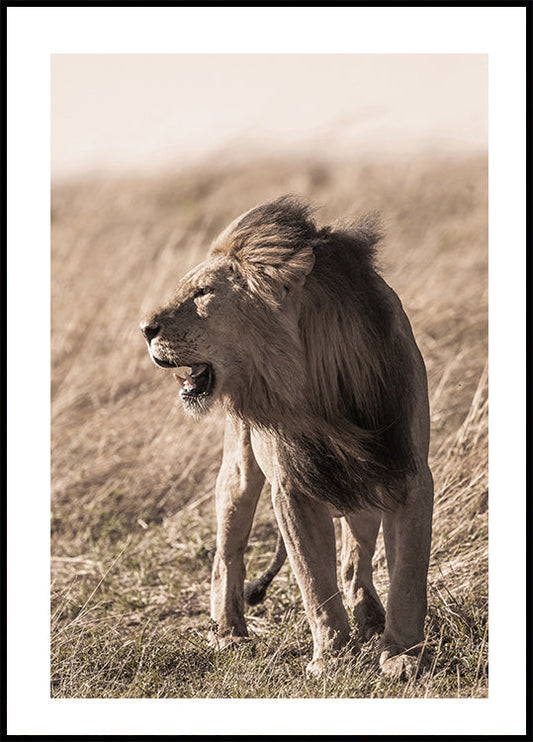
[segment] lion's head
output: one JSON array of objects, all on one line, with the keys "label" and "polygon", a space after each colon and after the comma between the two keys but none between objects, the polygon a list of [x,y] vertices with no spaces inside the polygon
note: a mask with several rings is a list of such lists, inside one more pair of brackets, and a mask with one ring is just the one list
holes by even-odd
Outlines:
[{"label": "lion's head", "polygon": [[275,407],[295,406],[302,398],[305,386],[304,355],[298,328],[298,301],[305,279],[314,266],[313,240],[317,232],[307,217],[307,209],[291,199],[285,198],[274,203],[251,210],[233,222],[214,242],[206,260],[182,279],[172,300],[152,314],[141,326],[153,361],[157,366],[173,369],[182,387],[180,393],[186,411],[195,416],[205,413],[215,400],[221,399],[229,409],[242,413],[251,412],[250,401],[254,409],[254,416],[259,415],[262,400],[265,414],[270,420]]},{"label": "lion's head", "polygon": [[[181,386],[180,395],[187,413],[200,417],[218,399],[228,411],[248,421],[253,426],[274,431],[298,470],[294,475],[308,479],[308,490],[323,488],[325,480],[334,478],[344,492],[356,485],[371,492],[376,481],[401,476],[410,467],[408,432],[410,364],[399,338],[397,298],[373,268],[373,248],[379,237],[374,223],[366,219],[349,229],[318,228],[311,218],[309,208],[288,196],[252,209],[231,223],[212,245],[206,260],[182,279],[172,300],[140,324],[154,364],[172,369]],[[337,505],[347,495],[331,494]]]}]

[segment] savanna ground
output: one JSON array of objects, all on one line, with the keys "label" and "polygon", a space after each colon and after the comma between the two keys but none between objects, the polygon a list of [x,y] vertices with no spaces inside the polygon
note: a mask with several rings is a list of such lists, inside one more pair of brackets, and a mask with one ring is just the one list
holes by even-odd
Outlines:
[{"label": "savanna ground", "polygon": [[[52,586],[51,691],[53,697],[183,697],[208,698],[381,697],[486,697],[488,692],[487,581],[488,536],[487,281],[487,165],[484,158],[450,159],[427,158],[414,162],[332,163],[286,160],[201,167],[173,176],[67,183],[52,189]],[[179,277],[203,258],[213,237],[232,219],[255,204],[290,192],[321,205],[316,218],[322,223],[367,211],[380,210],[387,231],[380,258],[382,273],[403,300],[428,368],[432,421],[431,461],[436,493],[426,641],[435,661],[429,674],[414,682],[391,681],[378,676],[372,644],[318,681],[305,676],[312,641],[294,577],[287,562],[263,603],[246,611],[253,644],[220,654],[208,647],[210,570],[215,546],[214,486],[222,451],[223,416],[217,410],[199,424],[184,418],[172,374],[153,367],[137,327],[142,314],[170,296]],[[276,529],[267,490],[260,501],[246,559],[248,576],[258,576],[274,550]],[[381,536],[375,559],[376,582],[384,602],[389,588]]]}]

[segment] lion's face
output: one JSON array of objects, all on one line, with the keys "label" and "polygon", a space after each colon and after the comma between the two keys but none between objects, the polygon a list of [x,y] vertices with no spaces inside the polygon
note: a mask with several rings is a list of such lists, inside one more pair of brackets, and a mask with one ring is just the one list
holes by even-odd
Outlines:
[{"label": "lion's face", "polygon": [[[302,287],[315,262],[313,250],[314,227],[306,220],[306,209],[283,200],[251,210],[234,221],[213,243],[206,260],[182,279],[172,300],[152,314],[141,326],[153,361],[158,366],[172,369],[181,387],[180,395],[187,413],[198,416],[207,411],[215,400],[221,399],[227,410],[256,421],[260,425],[283,419],[290,410],[302,409],[306,398],[304,351],[298,327]],[[286,209],[291,209],[292,219],[287,219]]]},{"label": "lion's face", "polygon": [[181,280],[172,300],[152,314],[141,326],[153,362],[159,367],[170,368],[181,387],[180,395],[186,411],[195,416],[205,413],[222,394],[231,392],[232,380],[238,372],[240,364],[238,339],[240,322],[240,306],[245,294],[245,288],[237,270],[228,258],[208,259],[191,271]]}]

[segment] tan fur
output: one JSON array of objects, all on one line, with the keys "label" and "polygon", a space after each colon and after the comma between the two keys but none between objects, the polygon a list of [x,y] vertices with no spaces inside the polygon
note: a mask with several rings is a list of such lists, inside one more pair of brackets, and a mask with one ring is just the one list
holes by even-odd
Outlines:
[{"label": "tan fur", "polygon": [[[383,672],[396,675],[413,670],[423,639],[433,491],[428,465],[429,419],[425,368],[399,300],[374,269],[374,246],[379,237],[374,221],[367,219],[344,231],[315,225],[308,208],[288,197],[256,208],[235,220],[214,242],[207,260],[182,280],[173,299],[142,324],[153,360],[159,365],[191,367],[191,384],[198,383],[198,393],[182,395],[186,411],[199,417],[218,399],[228,412],[223,462],[217,483],[217,547],[212,582],[212,616],[219,626],[216,641],[221,645],[247,638],[243,607],[244,553],[255,509],[265,475],[271,484],[274,509],[289,559],[297,577],[314,640],[312,672],[322,671],[325,653],[347,643],[351,627],[337,586],[333,516],[343,516],[342,585],[362,639],[382,630],[381,665]],[[381,521],[383,525],[391,582],[386,615],[372,583],[372,557]]]}]

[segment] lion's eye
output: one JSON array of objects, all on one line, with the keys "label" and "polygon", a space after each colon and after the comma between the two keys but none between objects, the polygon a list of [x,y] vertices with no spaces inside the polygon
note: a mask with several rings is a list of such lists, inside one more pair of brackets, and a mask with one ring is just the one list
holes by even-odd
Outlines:
[{"label": "lion's eye", "polygon": [[203,287],[198,289],[197,289],[193,295],[193,299],[207,295],[207,294],[211,293],[211,289],[208,287]]}]

